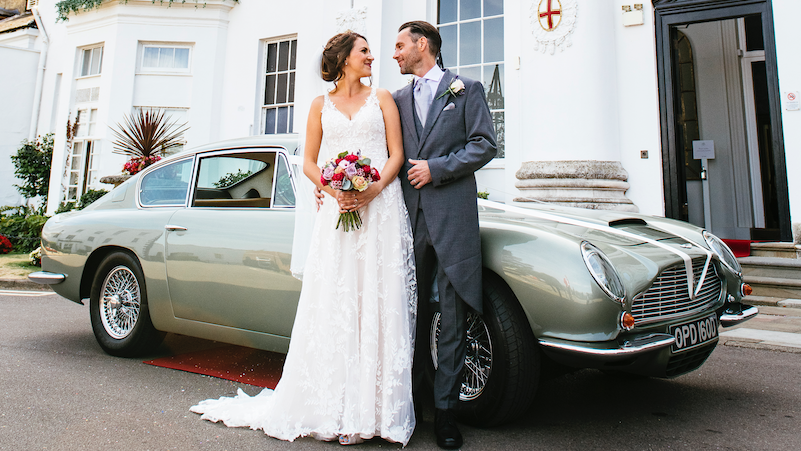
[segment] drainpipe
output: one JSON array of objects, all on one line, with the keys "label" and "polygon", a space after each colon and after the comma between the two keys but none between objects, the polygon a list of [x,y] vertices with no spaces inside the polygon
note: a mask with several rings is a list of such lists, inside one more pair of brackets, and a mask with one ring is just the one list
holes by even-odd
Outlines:
[{"label": "drainpipe", "polygon": [[44,74],[48,49],[49,39],[38,10],[38,1],[31,6],[29,1],[30,8],[35,20],[38,29],[42,35],[42,49],[40,54],[33,105],[28,141],[32,142],[36,139],[39,119],[40,107],[44,81]]}]

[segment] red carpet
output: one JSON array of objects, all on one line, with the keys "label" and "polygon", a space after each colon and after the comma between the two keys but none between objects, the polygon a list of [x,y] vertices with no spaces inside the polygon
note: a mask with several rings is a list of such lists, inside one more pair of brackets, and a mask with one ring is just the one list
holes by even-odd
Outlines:
[{"label": "red carpet", "polygon": [[144,363],[152,365],[206,375],[262,387],[274,389],[281,375],[284,362],[284,354],[276,353],[237,346],[226,346],[219,348],[193,352],[146,361]]},{"label": "red carpet", "polygon": [[750,256],[750,248],[751,240],[744,240],[722,239],[729,247],[733,252],[737,258]]}]

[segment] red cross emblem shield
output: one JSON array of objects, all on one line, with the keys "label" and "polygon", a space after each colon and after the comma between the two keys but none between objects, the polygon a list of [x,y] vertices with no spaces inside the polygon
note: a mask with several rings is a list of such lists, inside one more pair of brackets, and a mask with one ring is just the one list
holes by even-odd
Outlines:
[{"label": "red cross emblem shield", "polygon": [[540,26],[547,31],[552,31],[558,26],[561,21],[562,15],[562,6],[560,0],[540,0],[538,8],[538,18]]}]

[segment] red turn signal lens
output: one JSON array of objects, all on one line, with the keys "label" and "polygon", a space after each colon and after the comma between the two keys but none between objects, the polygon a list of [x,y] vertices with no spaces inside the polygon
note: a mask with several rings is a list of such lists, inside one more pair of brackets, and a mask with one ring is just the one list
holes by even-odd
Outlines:
[{"label": "red turn signal lens", "polygon": [[741,289],[743,296],[748,296],[752,294],[753,290],[751,286],[749,284],[743,283]]},{"label": "red turn signal lens", "polygon": [[625,311],[621,317],[621,325],[624,330],[630,330],[634,328],[635,324],[635,320],[633,316],[629,313]]}]

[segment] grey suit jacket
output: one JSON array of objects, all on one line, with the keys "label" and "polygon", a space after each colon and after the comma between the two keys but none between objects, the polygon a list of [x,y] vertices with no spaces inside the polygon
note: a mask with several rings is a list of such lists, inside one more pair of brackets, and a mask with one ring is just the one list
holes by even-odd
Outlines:
[{"label": "grey suit jacket", "polygon": [[[482,308],[482,293],[481,278],[482,266],[476,195],[475,172],[491,160],[497,153],[494,127],[481,83],[459,76],[466,86],[462,95],[443,95],[456,76],[446,69],[428,113],[426,123],[419,139],[415,125],[413,90],[412,83],[392,94],[400,111],[404,149],[406,160],[399,174],[406,204],[414,225],[418,209],[423,211],[437,257],[458,294],[470,306],[480,312]],[[433,182],[418,190],[411,186],[407,176],[410,165],[407,159],[423,159],[428,161]]]}]

